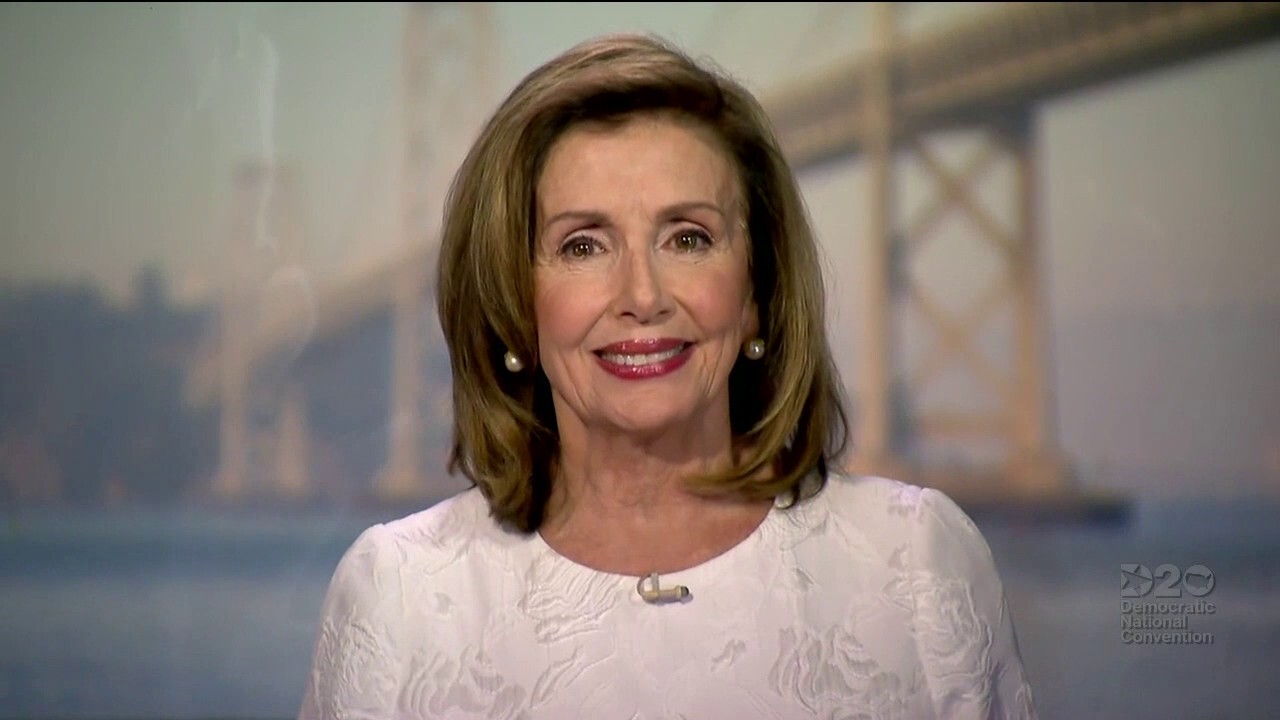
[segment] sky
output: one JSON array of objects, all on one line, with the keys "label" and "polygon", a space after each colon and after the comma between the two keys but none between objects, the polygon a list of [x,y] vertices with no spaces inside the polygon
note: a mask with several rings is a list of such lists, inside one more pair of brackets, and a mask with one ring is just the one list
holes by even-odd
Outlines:
[{"label": "sky", "polygon": [[[86,281],[121,299],[144,264],[162,267],[178,299],[202,299],[216,289],[231,247],[231,169],[246,159],[274,159],[296,170],[296,202],[306,241],[296,263],[315,281],[378,262],[396,249],[397,96],[402,7],[394,4],[232,4],[2,5],[0,11],[0,282]],[[1160,488],[1205,487],[1213,468],[1253,489],[1280,492],[1280,351],[1265,321],[1280,318],[1280,144],[1273,141],[1280,119],[1280,42],[1275,41],[1057,100],[1040,110],[1040,156],[1046,288],[1054,354],[1055,420],[1069,452],[1091,468],[1158,467],[1168,474]],[[614,30],[650,30],[710,58],[760,93],[867,45],[864,3],[498,3],[482,52],[497,70],[492,82],[459,99],[458,112],[484,113],[525,73],[575,42]],[[804,175],[801,181],[833,273],[832,328],[843,369],[851,381],[860,322],[861,232],[866,188],[862,167],[848,163]],[[912,262],[922,276],[953,302],[971,296],[995,267],[962,223],[952,223]],[[907,3],[903,22],[906,33],[920,32],[988,4]],[[1008,179],[997,172],[982,190],[998,217],[1010,210]],[[903,173],[904,205],[917,206],[927,197],[928,181],[908,164]],[[938,146],[947,155],[964,155],[961,141]]]}]

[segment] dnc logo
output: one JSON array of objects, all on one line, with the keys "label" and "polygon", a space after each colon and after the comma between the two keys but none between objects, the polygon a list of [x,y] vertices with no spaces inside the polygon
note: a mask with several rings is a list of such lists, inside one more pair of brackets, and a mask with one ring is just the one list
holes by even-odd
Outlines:
[{"label": "dnc logo", "polygon": [[1120,565],[1121,575],[1121,598],[1141,598],[1150,595],[1160,598],[1172,598],[1183,597],[1183,593],[1195,597],[1204,597],[1212,591],[1215,581],[1212,571],[1202,565],[1194,565],[1183,571],[1171,564],[1163,564],[1157,567],[1154,573],[1143,564],[1124,563]]}]

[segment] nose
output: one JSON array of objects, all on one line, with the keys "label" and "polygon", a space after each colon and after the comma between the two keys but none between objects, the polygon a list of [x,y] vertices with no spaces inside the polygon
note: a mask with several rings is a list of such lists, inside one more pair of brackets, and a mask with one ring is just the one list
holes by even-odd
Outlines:
[{"label": "nose", "polygon": [[639,323],[648,324],[661,319],[671,312],[671,300],[661,272],[651,252],[628,252],[620,265],[616,281],[615,310],[619,316],[629,318]]}]

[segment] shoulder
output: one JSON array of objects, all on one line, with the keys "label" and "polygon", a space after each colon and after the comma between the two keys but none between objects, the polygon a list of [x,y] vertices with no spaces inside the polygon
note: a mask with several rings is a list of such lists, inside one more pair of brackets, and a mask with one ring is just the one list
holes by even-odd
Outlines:
[{"label": "shoulder", "polygon": [[424,580],[437,579],[443,571],[457,572],[463,570],[460,566],[473,561],[490,565],[500,560],[513,547],[526,540],[504,529],[492,517],[488,503],[478,489],[471,488],[415,513],[395,519],[371,528],[353,545],[352,552],[360,552],[362,546],[373,552],[384,562],[392,562],[403,570],[411,570],[404,575]]},{"label": "shoulder", "polygon": [[325,602],[324,617],[366,618],[377,615],[384,622],[393,622],[392,611],[401,605],[399,598],[408,590],[404,586],[405,570],[410,567],[439,570],[453,562],[480,536],[494,534],[497,525],[488,520],[487,506],[477,490],[467,490],[416,513],[366,527],[343,553],[332,576]]},{"label": "shoulder", "polygon": [[870,476],[831,475],[816,501],[823,505],[828,513],[861,529],[862,534],[878,544],[898,547],[905,544],[912,546],[916,554],[946,548],[989,556],[989,549],[980,531],[967,513],[948,495],[936,489],[914,485],[890,478]]},{"label": "shoulder", "polygon": [[823,490],[829,513],[853,523],[886,554],[892,577],[883,591],[909,611],[915,647],[926,674],[935,705],[941,716],[1032,718],[1036,715],[1003,585],[987,541],[968,514],[946,493],[885,478],[833,476]]},{"label": "shoulder", "polygon": [[484,534],[497,527],[490,519],[487,502],[476,487],[455,494],[420,511],[383,523],[387,536],[400,546],[407,548],[436,546],[451,539],[468,538]]},{"label": "shoulder", "polygon": [[339,559],[323,601],[310,672],[300,718],[327,720],[354,715],[373,717],[388,717],[396,699],[393,691],[402,673],[406,655],[405,636],[424,637],[435,629],[421,627],[426,616],[414,611],[423,589],[419,584],[437,582],[432,575],[449,567],[478,536],[487,533],[487,506],[477,492],[467,491],[413,514],[365,528]]},{"label": "shoulder", "polygon": [[843,563],[857,562],[865,572],[882,571],[892,576],[913,573],[955,578],[998,589],[1000,583],[987,541],[968,514],[951,498],[941,491],[884,477],[830,474],[819,492],[786,511],[785,544],[801,554],[809,563],[827,563],[832,556],[844,558]]},{"label": "shoulder", "polygon": [[831,475],[821,493],[810,501],[814,506],[807,511],[811,517],[826,518],[845,528],[844,537],[855,536],[862,547],[881,559],[891,572],[926,576],[937,580],[954,579],[998,595],[1004,590],[987,540],[968,514],[945,492],[884,477]]},{"label": "shoulder", "polygon": [[899,517],[913,517],[922,509],[945,506],[944,513],[958,508],[946,494],[938,490],[911,484],[892,478],[868,475],[830,474],[823,490],[836,511],[861,512],[868,515],[883,514]]},{"label": "shoulder", "polygon": [[332,576],[321,609],[311,664],[299,717],[305,720],[335,720],[355,712],[373,715],[385,710],[391,700],[379,689],[391,686],[399,672],[398,651],[395,641],[400,626],[399,577],[396,571],[398,550],[385,525],[379,524],[365,529],[342,555]]}]

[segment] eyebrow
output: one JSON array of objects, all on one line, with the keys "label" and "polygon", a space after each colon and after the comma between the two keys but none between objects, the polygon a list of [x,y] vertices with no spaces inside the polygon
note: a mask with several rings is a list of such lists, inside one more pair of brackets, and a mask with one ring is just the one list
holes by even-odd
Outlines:
[{"label": "eyebrow", "polygon": [[[694,210],[708,210],[727,220],[727,214],[719,205],[706,201],[691,201],[676,204],[663,208],[658,216],[660,220],[666,221],[685,215]],[[608,215],[598,211],[582,210],[570,210],[558,213],[542,224],[542,230],[562,221],[571,219],[594,225],[609,225]]]}]

